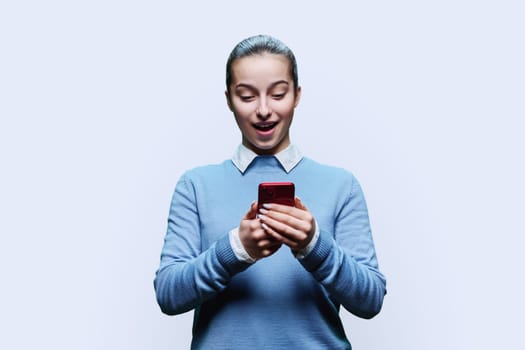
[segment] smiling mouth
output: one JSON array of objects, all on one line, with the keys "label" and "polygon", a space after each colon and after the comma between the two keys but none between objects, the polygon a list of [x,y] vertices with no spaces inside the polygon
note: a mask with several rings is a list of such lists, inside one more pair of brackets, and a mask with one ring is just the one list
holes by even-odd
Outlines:
[{"label": "smiling mouth", "polygon": [[260,123],[254,124],[255,129],[260,130],[258,131],[266,132],[271,130],[279,123],[275,122],[270,122],[272,123]]}]

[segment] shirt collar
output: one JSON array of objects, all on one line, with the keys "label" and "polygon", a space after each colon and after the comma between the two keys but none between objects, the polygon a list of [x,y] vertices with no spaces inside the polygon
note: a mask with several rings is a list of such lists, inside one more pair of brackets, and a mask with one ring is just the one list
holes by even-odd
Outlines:
[{"label": "shirt collar", "polygon": [[[274,155],[286,172],[288,173],[299,163],[303,156],[299,150],[294,144],[290,144],[287,148]],[[254,152],[242,144],[240,144],[232,157],[232,161],[237,168],[243,173],[245,172],[248,167],[252,162],[258,155]]]}]

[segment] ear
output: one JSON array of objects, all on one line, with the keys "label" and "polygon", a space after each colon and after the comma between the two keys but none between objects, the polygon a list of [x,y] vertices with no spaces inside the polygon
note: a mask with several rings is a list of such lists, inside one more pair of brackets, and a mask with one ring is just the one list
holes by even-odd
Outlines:
[{"label": "ear", "polygon": [[225,95],[228,107],[230,110],[231,111],[233,112],[233,108],[231,104],[230,95],[228,91],[229,90],[225,90]]},{"label": "ear", "polygon": [[298,86],[297,91],[296,89],[295,94],[294,109],[298,105],[301,98],[301,95],[302,91],[301,86]]}]

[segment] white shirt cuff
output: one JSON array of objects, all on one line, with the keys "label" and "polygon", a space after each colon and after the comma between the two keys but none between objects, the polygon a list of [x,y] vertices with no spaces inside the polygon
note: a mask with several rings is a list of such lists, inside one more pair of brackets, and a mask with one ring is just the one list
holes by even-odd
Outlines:
[{"label": "white shirt cuff", "polygon": [[239,236],[238,227],[233,229],[229,232],[229,238],[230,244],[235,255],[239,261],[249,263],[255,263],[256,259],[252,258],[246,251],[241,241]]}]

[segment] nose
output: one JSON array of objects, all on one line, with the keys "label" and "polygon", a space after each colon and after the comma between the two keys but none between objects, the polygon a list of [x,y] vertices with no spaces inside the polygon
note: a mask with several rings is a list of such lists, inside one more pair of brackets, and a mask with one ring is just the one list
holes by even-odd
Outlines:
[{"label": "nose", "polygon": [[264,119],[264,120],[269,118],[271,116],[272,112],[270,106],[269,107],[265,98],[261,99],[257,109],[256,108],[256,113],[259,118]]}]

